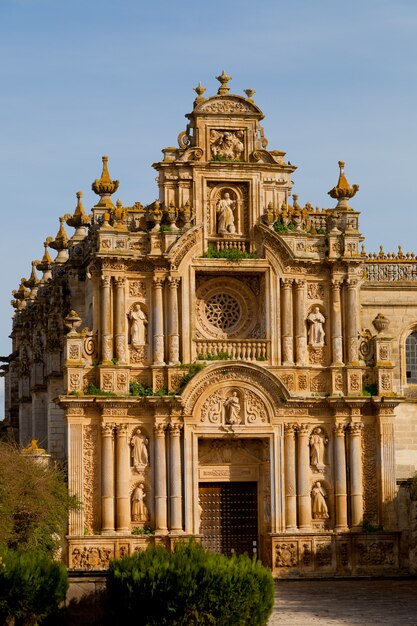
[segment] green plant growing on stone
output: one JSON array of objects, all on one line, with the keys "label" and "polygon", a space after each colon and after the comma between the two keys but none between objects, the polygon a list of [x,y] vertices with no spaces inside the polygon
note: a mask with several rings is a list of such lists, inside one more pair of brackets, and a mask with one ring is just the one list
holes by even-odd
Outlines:
[{"label": "green plant growing on stone", "polygon": [[296,225],[292,222],[287,223],[289,224],[284,224],[282,220],[278,219],[273,225],[273,229],[278,233],[284,234],[296,230]]},{"label": "green plant growing on stone", "polygon": [[203,255],[204,258],[212,258],[225,259],[230,261],[234,261],[238,262],[245,259],[254,259],[258,258],[256,253],[250,253],[234,248],[219,250],[212,246],[209,246],[206,251]]},{"label": "green plant growing on stone", "polygon": [[197,360],[208,361],[227,360],[231,360],[234,358],[231,354],[224,351],[219,351],[219,352],[212,354],[198,354],[197,356]]},{"label": "green plant growing on stone", "polygon": [[375,382],[370,384],[366,384],[363,388],[362,395],[367,396],[377,396],[378,394],[378,386]]},{"label": "green plant growing on stone", "polygon": [[195,363],[187,363],[181,365],[181,369],[186,369],[189,371],[180,379],[178,390],[182,390],[191,379],[205,367],[205,364]]},{"label": "green plant growing on stone", "polygon": [[151,387],[143,385],[140,381],[131,381],[129,385],[129,391],[130,395],[135,396],[143,397],[147,396],[151,396],[153,395],[153,391]]},{"label": "green plant growing on stone", "polygon": [[85,390],[85,395],[94,396],[115,396],[115,393],[110,391],[105,391],[93,384],[89,384]]}]

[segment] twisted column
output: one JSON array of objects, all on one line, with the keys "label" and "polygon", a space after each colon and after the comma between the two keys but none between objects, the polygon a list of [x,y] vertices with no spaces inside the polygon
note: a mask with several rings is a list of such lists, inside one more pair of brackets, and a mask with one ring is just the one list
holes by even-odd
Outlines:
[{"label": "twisted column", "polygon": [[309,474],[310,466],[309,433],[310,429],[309,424],[301,424],[298,428],[298,508],[299,530],[309,529],[311,526],[311,500]]},{"label": "twisted column", "polygon": [[102,362],[107,364],[111,363],[113,356],[112,324],[111,307],[111,276],[102,276],[101,303],[101,335],[102,357]]},{"label": "twisted column", "polygon": [[334,427],[335,441],[335,512],[336,510],[335,530],[340,531],[344,531],[348,529],[347,514],[347,485],[345,441],[345,425],[342,423],[336,423]]},{"label": "twisted column", "polygon": [[363,522],[363,479],[362,456],[362,437],[363,423],[359,422],[350,423],[349,433],[350,431],[350,490],[351,512],[351,527],[361,527]]},{"label": "twisted column", "polygon": [[154,429],[155,443],[155,462],[154,460],[155,469],[154,473],[155,477],[155,530],[160,533],[167,533],[167,506],[166,465],[165,424],[156,424]]},{"label": "twisted column", "polygon": [[181,424],[170,424],[169,428],[170,430],[170,530],[173,532],[182,532],[182,484],[181,461],[181,448],[180,444]]},{"label": "twisted column", "polygon": [[296,483],[296,457],[295,438],[296,426],[293,424],[285,424],[284,429],[284,452],[285,474],[285,519],[287,531],[295,531],[297,527],[297,506]]},{"label": "twisted column", "polygon": [[164,360],[164,336],[163,313],[163,295],[162,293],[163,279],[156,276],[153,281],[154,290],[153,295],[153,361],[154,365],[165,365]]},{"label": "twisted column", "polygon": [[114,503],[114,454],[113,445],[114,425],[109,423],[101,425],[101,445],[102,449],[101,470],[101,489],[102,495],[101,499],[102,509],[102,522],[101,524],[103,533],[109,533],[114,532],[115,526]]},{"label": "twisted column", "polygon": [[117,277],[115,280],[115,324],[116,346],[116,357],[120,363],[126,363],[126,324],[125,301],[125,291],[126,279],[123,277]]},{"label": "twisted column", "polygon": [[343,365],[343,346],[342,327],[341,304],[340,291],[342,283],[337,280],[332,280],[332,288],[331,295],[332,299],[331,306],[332,316],[331,314],[332,342],[332,364],[340,366]]},{"label": "twisted column", "polygon": [[131,518],[130,509],[129,476],[130,472],[129,459],[129,448],[127,438],[127,426],[124,424],[118,424],[116,427],[117,436],[116,443],[116,508],[117,532],[125,532],[129,531]]},{"label": "twisted column", "polygon": [[178,308],[178,294],[179,278],[170,277],[168,278],[169,292],[169,302],[168,325],[169,351],[169,365],[179,365],[179,331]]},{"label": "twisted column", "polygon": [[282,334],[282,353],[283,365],[293,365],[293,344],[292,315],[292,279],[282,279],[282,285],[281,314],[282,318],[281,322]]}]

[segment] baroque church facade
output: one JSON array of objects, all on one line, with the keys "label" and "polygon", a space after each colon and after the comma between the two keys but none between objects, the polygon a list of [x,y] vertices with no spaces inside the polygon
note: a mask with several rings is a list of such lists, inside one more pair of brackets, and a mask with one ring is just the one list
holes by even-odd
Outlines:
[{"label": "baroque church facade", "polygon": [[[413,503],[400,483],[417,471],[417,261],[413,254],[366,254],[359,229],[359,212],[350,206],[359,186],[348,184],[341,161],[338,182],[330,192],[334,207],[322,209],[299,205],[291,177],[295,169],[280,150],[270,150],[261,123],[263,115],[247,89],[244,96],[230,94],[229,78],[223,71],[217,95],[206,99],[201,85],[177,147],[164,148],[162,161],[152,165],[158,171],[159,199],[148,206],[112,202],[119,183],[110,177],[107,157],[103,157],[103,171],[92,187],[99,199],[87,217],[79,191],[75,212],[61,217],[57,237],[46,239],[44,257],[32,263],[32,273],[14,293],[13,351],[6,363],[6,420],[18,430],[20,444],[27,447],[34,438],[56,459],[67,463],[69,488],[82,505],[70,514],[67,541],[68,568],[75,570],[106,569],[110,559],[135,552],[154,542],[170,547],[177,541],[194,535],[209,549],[225,553],[256,553],[279,577],[379,574],[413,571],[415,540],[410,528]],[[63,222],[75,230],[69,238]],[[47,248],[57,252],[53,261]]]}]

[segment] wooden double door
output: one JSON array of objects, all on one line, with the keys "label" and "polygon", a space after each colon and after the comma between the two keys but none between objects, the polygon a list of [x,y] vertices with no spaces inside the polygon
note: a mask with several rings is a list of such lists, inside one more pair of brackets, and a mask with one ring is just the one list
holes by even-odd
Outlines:
[{"label": "wooden double door", "polygon": [[247,553],[251,557],[258,548],[258,498],[256,482],[223,482],[213,483],[199,483],[200,519],[200,532],[202,536],[202,545],[208,550],[226,555]]}]

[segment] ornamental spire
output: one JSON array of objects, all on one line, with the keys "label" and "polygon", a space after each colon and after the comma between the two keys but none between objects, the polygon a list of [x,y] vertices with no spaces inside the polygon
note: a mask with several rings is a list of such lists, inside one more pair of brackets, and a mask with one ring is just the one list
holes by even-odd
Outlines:
[{"label": "ornamental spire", "polygon": [[64,227],[64,223],[65,217],[63,216],[59,218],[60,226],[57,234],[54,240],[49,243],[49,247],[56,250],[58,254],[55,260],[56,263],[64,263],[68,258],[68,251],[67,253],[68,246],[68,237]]},{"label": "ornamental spire", "polygon": [[72,216],[67,217],[66,221],[67,225],[72,227],[77,230],[82,227],[85,227],[89,223],[89,219],[86,214],[82,202],[82,198],[83,194],[80,190],[76,193],[77,201],[77,205]]},{"label": "ornamental spire", "polygon": [[230,89],[228,85],[228,83],[232,78],[233,77],[227,75],[224,70],[222,70],[222,74],[216,78],[221,84],[221,85],[218,90],[217,95],[223,96],[228,95]]},{"label": "ornamental spire", "polygon": [[345,162],[340,160],[338,163],[340,169],[340,173],[338,182],[336,186],[328,192],[331,197],[338,200],[338,203],[336,207],[338,209],[346,210],[351,208],[348,203],[349,199],[353,198],[359,189],[359,185],[355,184],[351,187],[348,182],[345,176],[344,172]]},{"label": "ornamental spire", "polygon": [[114,204],[111,200],[110,196],[115,193],[119,186],[119,180],[111,180],[109,173],[107,164],[108,162],[108,156],[102,156],[103,168],[101,178],[95,180],[92,184],[92,190],[102,198],[96,206],[106,208],[114,208]]}]

